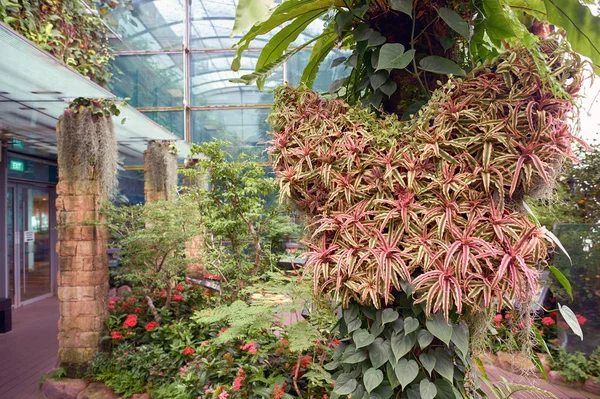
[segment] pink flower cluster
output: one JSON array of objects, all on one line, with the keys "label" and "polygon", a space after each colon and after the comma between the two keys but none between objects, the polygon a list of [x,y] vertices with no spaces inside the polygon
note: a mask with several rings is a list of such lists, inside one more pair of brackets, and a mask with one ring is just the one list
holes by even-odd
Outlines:
[{"label": "pink flower cluster", "polygon": [[252,342],[249,342],[241,346],[240,347],[241,350],[245,350],[249,352],[251,354],[256,354],[258,349],[256,345]]}]

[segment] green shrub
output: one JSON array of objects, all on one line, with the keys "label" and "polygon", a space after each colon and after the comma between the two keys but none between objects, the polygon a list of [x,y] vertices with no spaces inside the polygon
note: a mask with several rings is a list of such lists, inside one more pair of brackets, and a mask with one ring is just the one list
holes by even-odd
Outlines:
[{"label": "green shrub", "polygon": [[574,352],[567,352],[563,347],[559,347],[554,350],[553,356],[549,358],[549,365],[553,371],[557,371],[567,382],[577,382],[586,380],[589,376],[588,371],[588,361],[584,353],[578,351]]}]

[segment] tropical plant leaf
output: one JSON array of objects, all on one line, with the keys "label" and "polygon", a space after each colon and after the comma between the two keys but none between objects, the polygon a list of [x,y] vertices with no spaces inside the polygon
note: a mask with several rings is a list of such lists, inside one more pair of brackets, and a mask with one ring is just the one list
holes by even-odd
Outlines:
[{"label": "tropical plant leaf", "polygon": [[449,345],[451,339],[453,334],[453,327],[444,318],[443,314],[439,313],[433,316],[433,318],[426,320],[426,326],[429,331],[436,337],[448,345]]},{"label": "tropical plant leaf", "polygon": [[454,364],[452,358],[444,349],[439,348],[434,352],[436,360],[434,370],[447,380],[452,383],[454,374]]},{"label": "tropical plant leaf", "polygon": [[352,336],[352,338],[355,344],[357,349],[360,348],[368,346],[372,343],[374,342],[375,338],[370,332],[364,329],[358,329]]},{"label": "tropical plant leaf", "polygon": [[419,371],[419,367],[416,361],[404,359],[400,359],[395,367],[396,378],[397,377],[403,391],[417,376]]},{"label": "tropical plant leaf", "polygon": [[559,302],[558,306],[561,314],[575,335],[579,336],[583,341],[583,333],[576,316],[572,310],[566,306],[562,306]]},{"label": "tropical plant leaf", "polygon": [[491,38],[499,40],[514,37],[515,33],[511,26],[510,22],[506,16],[500,0],[484,0],[483,5],[483,9],[485,17],[485,27],[486,31]]},{"label": "tropical plant leaf", "polygon": [[571,285],[569,281],[560,270],[555,267],[550,265],[549,269],[556,278],[561,285],[567,292],[572,300],[573,300],[572,286]]},{"label": "tropical plant leaf", "polygon": [[578,1],[568,0],[544,0],[546,8],[547,20],[553,24],[559,26],[565,30],[567,34],[567,39],[575,51],[591,59],[595,66],[595,72],[598,73],[600,66],[600,32],[599,27],[600,19],[592,14],[589,8]]},{"label": "tropical plant leaf", "polygon": [[363,378],[363,384],[368,393],[369,393],[379,386],[383,380],[383,372],[375,368],[371,368],[365,372]]},{"label": "tropical plant leaf", "polygon": [[313,84],[321,64],[332,49],[334,48],[337,37],[332,28],[332,24],[330,24],[316,42],[311,53],[310,59],[304,70],[300,81],[305,84],[310,88]]},{"label": "tropical plant leaf", "polygon": [[253,26],[255,23],[260,21],[267,15],[273,0],[239,0],[236,10],[235,20],[231,35],[232,37]]},{"label": "tropical plant leaf", "polygon": [[307,26],[325,12],[325,9],[320,9],[300,16],[272,37],[262,50],[256,63],[255,70],[258,71],[265,65],[275,61],[285,53],[291,43],[305,30]]},{"label": "tropical plant leaf", "polygon": [[441,18],[456,32],[468,40],[471,38],[470,28],[466,21],[456,12],[447,8],[443,7],[438,10],[438,12]]},{"label": "tropical plant leaf", "polygon": [[424,70],[430,72],[441,74],[460,76],[465,76],[465,72],[454,62],[446,58],[438,56],[426,56],[419,62],[419,66]]},{"label": "tropical plant leaf", "polygon": [[359,383],[353,378],[351,374],[346,373],[341,375],[336,379],[336,383],[334,388],[334,392],[340,395],[347,395],[351,393],[355,390]]},{"label": "tropical plant leaf", "polygon": [[386,43],[380,48],[378,62],[376,66],[377,71],[384,69],[390,70],[393,69],[402,69],[407,67],[414,57],[415,50],[411,49],[405,52],[405,49],[403,45],[398,43]]},{"label": "tropical plant leaf", "polygon": [[392,9],[398,11],[402,12],[406,14],[412,18],[412,14],[413,2],[412,0],[391,0],[390,5]]},{"label": "tropical plant leaf", "polygon": [[391,346],[389,341],[385,341],[381,338],[377,338],[369,347],[369,358],[373,367],[375,368],[379,368],[387,362],[389,358],[390,350]]},{"label": "tropical plant leaf", "polygon": [[302,50],[302,49],[307,46],[312,42],[307,42],[284,54],[279,58],[275,61],[269,64],[263,66],[260,70],[244,75],[239,78],[231,79],[230,82],[235,83],[243,83],[247,85],[257,82],[258,89],[262,91],[265,79],[269,76],[284,62],[295,54]]},{"label": "tropical plant leaf", "polygon": [[426,352],[428,353],[422,353],[419,357],[419,359],[423,365],[423,366],[428,372],[431,375],[436,363],[436,358],[434,353],[432,352],[433,353]]},{"label": "tropical plant leaf", "polygon": [[289,0],[282,3],[274,9],[269,17],[265,20],[254,24],[250,30],[245,34],[235,46],[236,50],[231,66],[231,70],[238,71],[241,65],[241,59],[242,55],[256,37],[263,35],[280,26],[286,22],[308,13],[318,10],[327,10],[335,5],[335,0],[314,0],[310,1],[302,0]]},{"label": "tropical plant leaf", "polygon": [[421,398],[422,399],[433,399],[436,397],[437,393],[437,389],[434,383],[430,382],[426,377],[425,379],[421,380],[419,384],[419,390]]}]

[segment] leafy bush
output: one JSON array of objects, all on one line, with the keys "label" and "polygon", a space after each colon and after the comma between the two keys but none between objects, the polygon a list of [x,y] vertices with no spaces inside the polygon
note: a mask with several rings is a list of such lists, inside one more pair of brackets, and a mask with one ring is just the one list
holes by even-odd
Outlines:
[{"label": "leafy bush", "polygon": [[583,381],[588,378],[588,362],[585,355],[581,352],[578,351],[574,352],[568,352],[563,348],[559,347],[553,350],[553,356],[549,358],[549,365],[553,370],[558,372],[567,382],[574,382]]},{"label": "leafy bush", "polygon": [[276,202],[275,195],[277,188],[273,178],[268,176],[263,165],[252,161],[242,154],[235,160],[222,148],[226,143],[217,140],[200,145],[192,145],[191,154],[201,156],[196,165],[184,172],[188,177],[200,183],[188,188],[187,193],[196,204],[201,215],[199,219],[202,227],[202,245],[200,249],[200,263],[212,274],[222,277],[222,284],[231,294],[235,294],[252,277],[259,276],[275,264],[277,243],[291,234],[297,232],[298,227],[290,217],[286,215],[285,209]]},{"label": "leafy bush", "polygon": [[[329,361],[332,348],[339,344],[331,330],[333,317],[331,306],[317,307],[310,305],[310,288],[292,278],[270,274],[270,282],[258,283],[254,289],[247,287],[240,296],[254,299],[247,302],[239,301],[231,305],[219,305],[223,299],[209,291],[186,282],[175,285],[175,295],[182,297],[173,301],[168,310],[161,306],[167,291],[155,290],[150,299],[160,308],[157,318],[149,305],[147,292],[143,289],[134,289],[130,296],[112,299],[109,304],[110,317],[108,324],[110,334],[103,339],[111,341],[111,352],[98,355],[89,370],[90,378],[103,382],[125,396],[146,391],[159,398],[215,398],[227,394],[229,398],[311,396],[320,398],[331,390],[332,376],[321,366]],[[309,320],[286,327],[280,316],[287,311],[296,313],[303,308],[311,309]]]},{"label": "leafy bush", "polygon": [[148,294],[157,289],[165,291],[165,301],[161,303],[165,309],[169,307],[174,296],[174,290],[178,278],[184,274],[188,264],[195,260],[184,256],[185,248],[184,244],[198,234],[200,217],[195,207],[185,197],[172,201],[160,201],[144,205],[120,206],[108,205],[104,211],[107,216],[107,226],[113,238],[113,246],[121,250],[119,254],[122,268],[120,273],[124,279],[144,289]]}]

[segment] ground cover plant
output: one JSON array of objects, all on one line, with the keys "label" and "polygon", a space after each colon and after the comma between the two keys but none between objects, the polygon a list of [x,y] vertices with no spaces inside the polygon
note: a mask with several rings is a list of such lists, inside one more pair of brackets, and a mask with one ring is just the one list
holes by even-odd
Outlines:
[{"label": "ground cover plant", "polygon": [[187,281],[181,281],[175,287],[169,309],[157,317],[150,304],[160,308],[167,299],[165,291],[157,291],[150,295],[144,290],[134,289],[130,295],[112,298],[109,302],[108,334],[104,339],[109,343],[110,351],[98,355],[87,372],[90,379],[103,382],[117,393],[126,397],[136,393],[150,392],[153,398],[182,398],[315,397],[321,398],[331,390],[332,377],[322,366],[329,361],[331,353],[340,343],[327,327],[331,327],[330,308],[311,312],[311,320],[288,326],[282,324],[281,313],[302,308],[310,298],[310,287],[291,278],[276,274],[271,276],[272,282],[260,284],[245,293],[285,295],[284,303],[255,299],[251,302],[239,300],[231,304],[217,293]]}]

